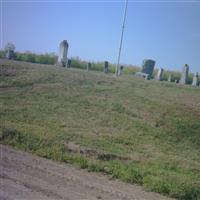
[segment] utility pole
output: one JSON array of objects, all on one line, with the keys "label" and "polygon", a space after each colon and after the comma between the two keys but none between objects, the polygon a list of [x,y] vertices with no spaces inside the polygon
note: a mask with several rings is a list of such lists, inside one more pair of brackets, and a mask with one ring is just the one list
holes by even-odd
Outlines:
[{"label": "utility pole", "polygon": [[124,30],[126,17],[127,10],[128,0],[125,0],[124,17],[123,15],[123,19],[122,30],[121,34],[120,43],[118,56],[115,72],[116,76],[119,76],[121,74],[119,66],[120,60],[121,51],[123,39]]},{"label": "utility pole", "polygon": [[0,14],[1,12],[0,17],[0,36],[1,34],[0,39],[0,49],[3,50],[3,0],[0,0]]}]

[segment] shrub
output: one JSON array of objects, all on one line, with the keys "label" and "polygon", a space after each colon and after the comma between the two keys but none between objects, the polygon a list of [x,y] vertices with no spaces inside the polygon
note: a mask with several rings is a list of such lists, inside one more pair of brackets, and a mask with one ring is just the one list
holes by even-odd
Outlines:
[{"label": "shrub", "polygon": [[57,61],[57,56],[53,53],[47,54],[49,53],[45,54],[36,54],[29,52],[22,53],[16,52],[15,53],[15,60],[22,61],[30,62],[34,63],[47,64],[51,64],[51,65],[56,63]]}]

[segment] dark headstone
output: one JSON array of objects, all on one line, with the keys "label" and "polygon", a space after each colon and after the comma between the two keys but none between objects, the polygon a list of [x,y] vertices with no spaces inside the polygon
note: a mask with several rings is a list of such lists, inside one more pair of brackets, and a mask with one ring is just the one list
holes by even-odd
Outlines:
[{"label": "dark headstone", "polygon": [[91,63],[89,63],[91,62],[87,63],[87,70],[88,72],[91,68]]},{"label": "dark headstone", "polygon": [[108,61],[105,61],[104,64],[104,73],[108,73],[108,69],[109,65]]},{"label": "dark headstone", "polygon": [[154,70],[155,62],[154,60],[146,59],[144,61],[143,59],[142,69],[142,73],[144,73],[149,74],[149,78],[151,78]]},{"label": "dark headstone", "polygon": [[67,68],[70,68],[71,66],[71,59],[68,59],[67,64]]}]

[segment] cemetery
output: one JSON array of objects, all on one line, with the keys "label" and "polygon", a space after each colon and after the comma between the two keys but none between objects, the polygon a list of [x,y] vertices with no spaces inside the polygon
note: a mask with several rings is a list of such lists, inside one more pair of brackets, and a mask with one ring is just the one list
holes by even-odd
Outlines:
[{"label": "cemetery", "polygon": [[131,1],[126,0],[112,1],[95,0],[91,1],[8,1],[2,0],[0,4],[1,15],[0,40],[0,146],[1,153],[0,166],[0,200],[21,200],[25,199],[40,200],[57,200],[61,199],[76,200],[178,200],[200,200],[200,69],[198,56],[200,47],[200,28],[199,24],[200,14],[200,2],[194,1]]},{"label": "cemetery", "polygon": [[[155,66],[156,61],[149,59],[147,59],[143,60],[141,72],[136,72],[134,76],[141,77],[147,80],[152,79],[159,80],[157,81],[162,81],[163,79],[163,75],[164,69],[162,68],[159,69],[155,77],[153,77],[153,74]],[[70,68],[70,65],[66,65],[67,61],[68,63],[67,56],[68,48],[69,46],[66,40],[63,40],[60,44],[60,53],[58,59],[58,63],[60,63],[63,67],[67,66],[67,68]],[[186,64],[185,64],[182,69],[180,82],[177,79],[176,83],[185,84],[189,83],[188,82],[189,70],[189,66]],[[198,78],[198,72],[196,72],[193,77],[192,86],[198,87],[200,82],[200,81]],[[109,62],[105,60],[104,65],[103,72],[105,73],[109,73]],[[120,69],[118,72],[118,76],[122,75],[123,70],[123,66],[121,64]],[[88,72],[91,68],[91,64],[92,63],[88,62],[86,68],[86,69]],[[168,80],[168,82],[171,82],[171,75],[169,75]],[[69,60],[70,62],[71,65],[71,60]]]},{"label": "cemetery", "polygon": [[[160,81],[164,80],[163,79],[163,75],[164,69],[162,68],[159,69],[155,77],[153,77],[153,74],[155,66],[156,61],[149,59],[144,59],[142,64],[142,68],[141,72],[137,72],[136,71],[135,76],[145,78],[146,80],[153,79]],[[65,64],[68,63],[67,55],[68,51],[69,44],[68,46],[67,40],[63,40],[60,44],[60,53],[58,59],[58,64],[59,66],[59,62],[63,68],[64,67],[70,68],[71,62],[71,61],[69,58],[70,64]],[[189,68],[188,64],[185,64],[182,69],[180,82],[177,80],[174,82],[178,83],[179,82],[181,84],[187,84],[188,82],[189,72]],[[198,72],[196,72],[193,77],[192,86],[198,87],[199,85],[200,87],[200,81],[198,78]],[[109,62],[107,61],[104,62],[104,67],[103,72],[105,73],[109,73]],[[117,75],[119,76],[122,75],[123,70],[123,66],[121,65]],[[92,63],[88,62],[86,68],[88,72],[91,68],[91,64]],[[171,73],[168,78],[168,82],[171,82]]]},{"label": "cemetery", "polygon": [[[4,59],[0,59],[1,73],[1,93],[2,111],[1,142],[35,154],[44,157],[73,164],[91,171],[102,172],[129,183],[135,183],[141,185],[148,190],[157,192],[173,198],[188,200],[189,199],[199,199],[199,183],[199,135],[200,93],[198,85],[199,79],[197,72],[193,77],[192,85],[187,84],[189,69],[188,65],[183,66],[180,83],[171,83],[162,80],[163,70],[159,69],[154,81],[148,74],[153,74],[155,62],[145,60],[141,69],[138,73],[144,74],[144,78],[136,76],[121,74],[118,79],[111,71],[110,64],[107,60],[101,73],[91,69],[93,64],[85,62],[85,69],[74,68],[65,55],[60,55],[59,63],[55,65],[45,65]],[[71,148],[76,146],[77,152]],[[70,148],[65,144],[72,144]],[[61,54],[67,50],[62,49]],[[122,73],[126,68],[121,68]]]},{"label": "cemetery", "polygon": [[[165,71],[164,68],[159,68],[156,73],[155,71],[155,67],[156,61],[149,59],[144,59],[142,65],[141,71],[135,71],[134,73],[136,77],[141,77],[147,80],[154,79],[159,81],[163,81],[164,80],[163,76]],[[69,45],[67,41],[68,40],[62,40],[59,46],[59,54],[56,66],[60,66],[68,68],[71,68],[73,65],[73,60],[69,58],[68,57],[68,51]],[[177,79],[173,82],[177,83],[182,84],[189,84],[189,65],[185,64],[180,71],[181,73],[180,80]],[[5,58],[8,59],[14,59],[15,61],[15,51],[14,53],[15,48],[14,44],[10,43],[8,43],[5,48]],[[193,72],[193,77],[191,82],[191,86],[197,87],[199,86],[200,88],[200,82],[198,72],[194,73]],[[104,61],[103,68],[103,72],[107,74],[108,73],[112,73],[113,69],[113,63],[111,68],[109,67],[109,63],[108,61]],[[90,62],[85,62],[85,67],[86,71],[93,70],[93,64]],[[117,76],[121,76],[122,75],[124,70],[124,66],[122,64],[117,74]],[[167,81],[172,83],[172,74],[168,72],[168,77]],[[76,65],[73,66],[76,67]],[[128,74],[130,73],[129,71]]]}]

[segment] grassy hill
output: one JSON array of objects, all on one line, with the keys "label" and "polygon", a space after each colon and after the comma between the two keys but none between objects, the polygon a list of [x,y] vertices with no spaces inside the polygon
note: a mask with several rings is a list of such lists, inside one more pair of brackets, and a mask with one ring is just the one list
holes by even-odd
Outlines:
[{"label": "grassy hill", "polygon": [[129,75],[125,75],[118,78],[98,72],[75,69],[67,69],[51,66],[12,61],[0,60],[0,103],[1,107],[0,112],[0,142],[11,145],[38,155],[60,161],[72,163],[82,168],[86,168],[90,171],[99,171],[128,182],[143,185],[146,189],[164,194],[179,199],[200,199],[200,89],[166,82],[146,81]]}]

